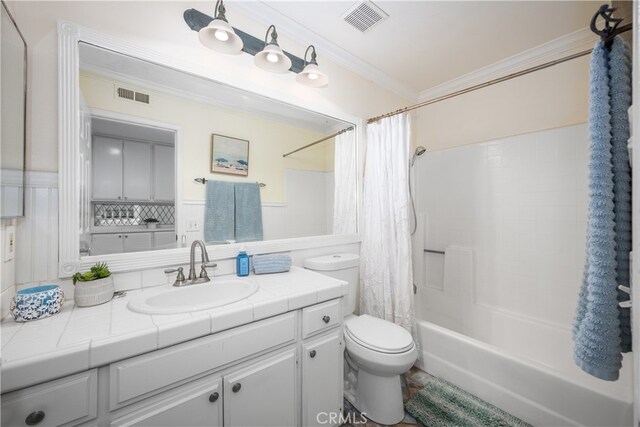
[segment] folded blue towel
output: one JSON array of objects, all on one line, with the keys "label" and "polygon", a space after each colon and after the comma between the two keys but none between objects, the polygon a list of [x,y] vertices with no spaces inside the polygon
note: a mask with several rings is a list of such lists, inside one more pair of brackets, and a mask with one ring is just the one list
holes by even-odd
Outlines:
[{"label": "folded blue towel", "polygon": [[266,255],[255,255],[252,257],[254,273],[257,274],[266,274],[284,272],[289,271],[291,266],[291,257],[287,254],[268,254]]}]

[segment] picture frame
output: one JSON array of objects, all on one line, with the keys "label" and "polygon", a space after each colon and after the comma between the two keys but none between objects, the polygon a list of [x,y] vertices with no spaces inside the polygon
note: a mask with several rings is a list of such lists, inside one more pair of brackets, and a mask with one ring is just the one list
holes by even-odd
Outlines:
[{"label": "picture frame", "polygon": [[210,169],[212,173],[218,173],[229,174],[239,176],[248,176],[249,164],[249,141],[224,135],[216,134],[212,134],[211,149],[211,165]]}]

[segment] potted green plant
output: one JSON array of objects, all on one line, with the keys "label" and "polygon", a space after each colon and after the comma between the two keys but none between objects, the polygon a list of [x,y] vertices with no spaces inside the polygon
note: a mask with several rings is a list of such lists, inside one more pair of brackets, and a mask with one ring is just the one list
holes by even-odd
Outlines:
[{"label": "potted green plant", "polygon": [[155,218],[151,217],[143,220],[147,226],[147,228],[153,228],[151,229],[157,228],[159,222],[160,221]]},{"label": "potted green plant", "polygon": [[111,274],[106,263],[97,263],[88,271],[75,273],[72,278],[75,286],[74,293],[74,300],[76,305],[80,307],[92,306],[102,304],[111,300],[114,293],[114,286]]}]

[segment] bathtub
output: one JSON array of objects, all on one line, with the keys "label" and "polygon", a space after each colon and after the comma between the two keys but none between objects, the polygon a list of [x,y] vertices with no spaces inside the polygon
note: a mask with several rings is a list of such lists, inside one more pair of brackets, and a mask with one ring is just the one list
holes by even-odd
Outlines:
[{"label": "bathtub", "polygon": [[420,319],[417,324],[416,339],[419,349],[418,367],[427,372],[442,378],[532,424],[538,426],[632,426],[633,404],[596,391],[560,375],[542,365],[512,355],[496,347]]}]

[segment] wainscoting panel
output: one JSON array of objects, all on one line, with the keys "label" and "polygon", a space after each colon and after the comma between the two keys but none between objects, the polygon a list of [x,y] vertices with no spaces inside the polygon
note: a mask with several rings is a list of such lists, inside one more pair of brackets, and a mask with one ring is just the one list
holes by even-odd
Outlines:
[{"label": "wainscoting panel", "polygon": [[57,173],[39,172],[27,172],[25,191],[25,218],[18,221],[16,233],[16,284],[43,281],[57,277],[58,251],[58,190]]}]

